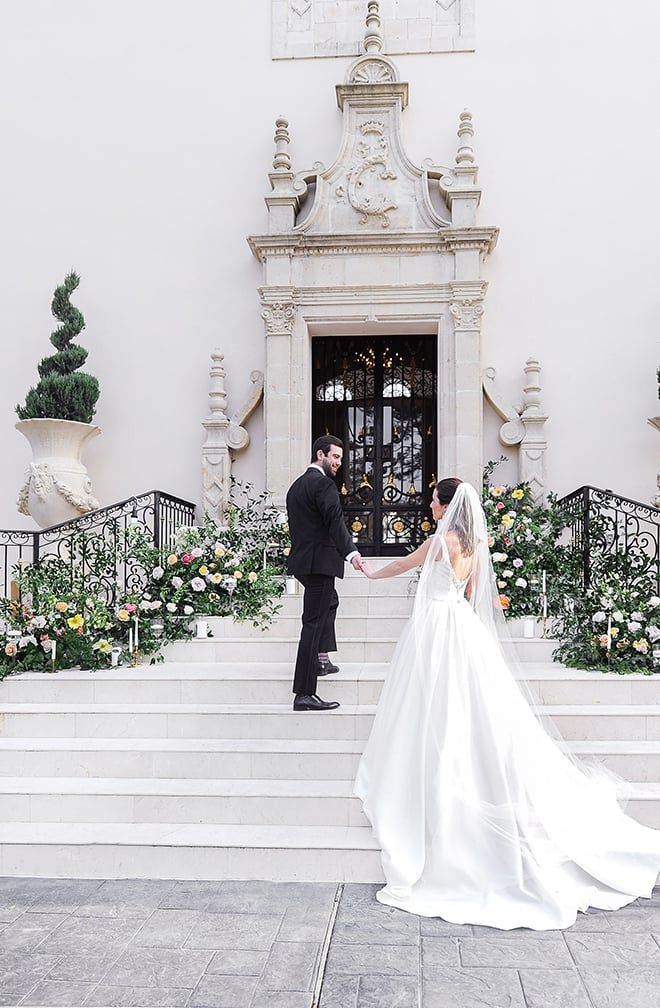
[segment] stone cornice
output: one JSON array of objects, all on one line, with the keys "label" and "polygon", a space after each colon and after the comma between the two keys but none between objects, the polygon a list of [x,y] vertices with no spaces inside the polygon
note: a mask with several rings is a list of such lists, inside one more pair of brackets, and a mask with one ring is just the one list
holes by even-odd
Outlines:
[{"label": "stone cornice", "polygon": [[358,255],[400,255],[439,254],[458,251],[478,251],[485,256],[495,247],[500,229],[491,227],[468,227],[464,228],[448,228],[433,232],[401,233],[349,233],[336,235],[292,233],[277,235],[255,235],[248,237],[248,243],[255,257],[262,263],[271,256]]},{"label": "stone cornice", "polygon": [[[370,306],[412,304],[448,305],[457,296],[452,283],[446,284],[419,284],[412,287],[405,285],[377,285],[301,286],[293,288],[262,286],[259,290],[262,306],[266,307],[278,304],[290,304],[297,307],[306,307],[345,304],[355,305],[358,314],[363,314],[365,305]],[[486,286],[485,282],[477,282],[469,292],[472,297],[479,297],[484,291]]]}]

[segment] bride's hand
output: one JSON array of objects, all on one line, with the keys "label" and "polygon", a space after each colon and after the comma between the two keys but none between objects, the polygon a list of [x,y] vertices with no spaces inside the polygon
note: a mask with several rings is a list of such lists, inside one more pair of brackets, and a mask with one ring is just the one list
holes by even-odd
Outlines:
[{"label": "bride's hand", "polygon": [[361,567],[363,573],[367,578],[372,579],[374,576],[374,571],[367,562],[363,559]]}]

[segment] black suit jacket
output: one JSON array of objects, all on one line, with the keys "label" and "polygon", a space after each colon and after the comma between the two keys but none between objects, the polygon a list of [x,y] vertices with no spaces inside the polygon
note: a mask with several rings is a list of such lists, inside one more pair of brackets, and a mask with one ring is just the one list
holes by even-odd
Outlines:
[{"label": "black suit jacket", "polygon": [[357,549],[345,527],[338,491],[334,481],[316,468],[309,468],[290,486],[286,499],[291,546],[288,562],[288,571],[295,576],[310,574],[322,574],[328,576],[343,577],[345,557]]}]

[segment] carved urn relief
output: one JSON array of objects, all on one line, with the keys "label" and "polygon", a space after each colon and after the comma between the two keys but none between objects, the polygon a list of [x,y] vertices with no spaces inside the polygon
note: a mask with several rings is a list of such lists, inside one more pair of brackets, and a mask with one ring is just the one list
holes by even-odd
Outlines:
[{"label": "carved urn relief", "polygon": [[50,527],[76,518],[99,507],[98,501],[92,496],[90,476],[81,459],[82,451],[86,443],[101,432],[97,425],[59,419],[37,418],[17,422],[15,426],[29,441],[33,454],[17,504],[20,512],[31,516],[40,528]]}]

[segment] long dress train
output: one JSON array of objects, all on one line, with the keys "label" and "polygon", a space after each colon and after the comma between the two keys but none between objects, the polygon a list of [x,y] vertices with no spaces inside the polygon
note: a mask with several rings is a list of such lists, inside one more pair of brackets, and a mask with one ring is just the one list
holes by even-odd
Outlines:
[{"label": "long dress train", "polygon": [[569,927],[587,907],[616,909],[652,892],[660,866],[660,833],[640,825],[620,811],[612,782],[591,776],[566,756],[544,729],[524,697],[500,649],[465,597],[465,584],[457,581],[443,540],[427,572],[424,591],[396,649],[354,786],[380,847],[387,885],[377,895],[379,902],[424,916],[439,916],[450,922],[488,925],[502,929],[525,927],[539,930]]}]

